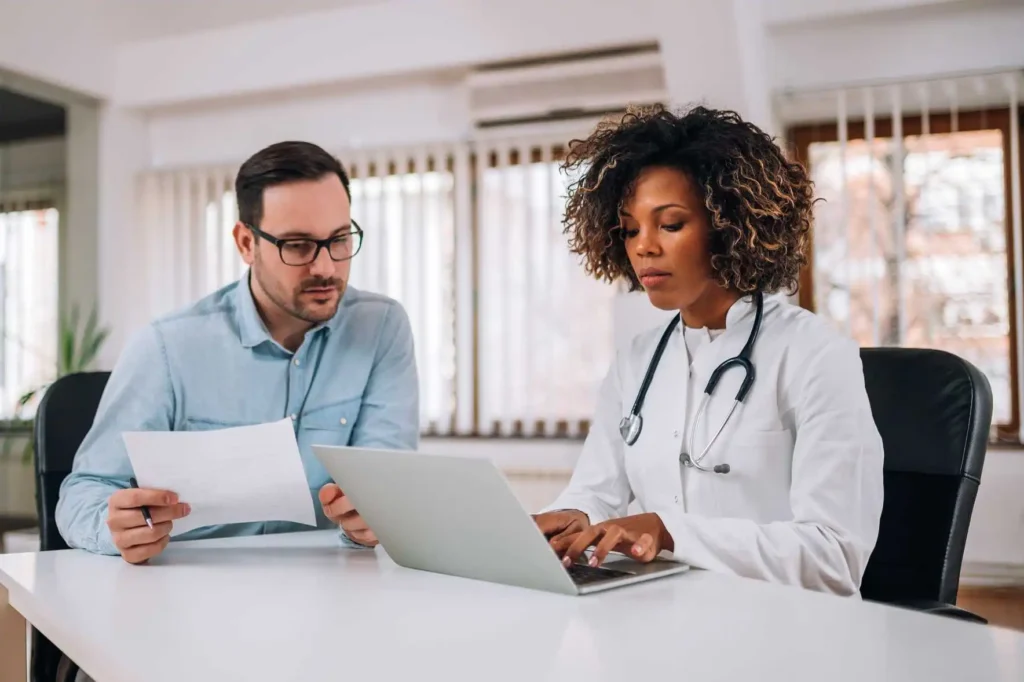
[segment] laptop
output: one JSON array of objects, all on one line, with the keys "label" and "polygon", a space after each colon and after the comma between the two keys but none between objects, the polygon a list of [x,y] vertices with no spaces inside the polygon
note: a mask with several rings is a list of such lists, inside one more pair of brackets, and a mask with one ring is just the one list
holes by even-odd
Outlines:
[{"label": "laptop", "polygon": [[504,476],[489,459],[428,454],[406,451],[313,445],[313,452],[369,525],[390,557],[402,567],[571,595],[583,595],[682,573],[690,568],[685,564],[657,559],[645,565],[620,554],[610,554],[604,565],[594,568],[581,563],[567,569],[513,492]]}]

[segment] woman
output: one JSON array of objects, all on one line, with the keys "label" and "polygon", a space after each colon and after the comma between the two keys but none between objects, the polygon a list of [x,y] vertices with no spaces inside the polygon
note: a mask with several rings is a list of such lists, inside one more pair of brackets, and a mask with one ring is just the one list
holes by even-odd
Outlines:
[{"label": "woman", "polygon": [[[582,175],[570,188],[565,223],[572,250],[583,257],[588,273],[605,280],[626,279],[632,290],[644,289],[656,308],[678,312],[672,323],[641,333],[620,350],[601,388],[596,417],[568,487],[536,521],[567,566],[594,546],[589,565],[598,566],[612,550],[649,562],[659,555],[700,568],[846,595],[856,595],[877,536],[883,498],[881,440],[871,414],[857,345],[808,311],[764,295],[795,290],[808,247],[813,187],[803,167],[788,161],[769,136],[734,113],[698,107],[678,116],[662,108],[630,111],[620,122],[603,122],[587,140],[573,142],[564,168]],[[735,400],[748,374],[738,360],[726,366],[701,411],[706,386],[720,363],[739,355],[752,337],[749,353],[751,385],[740,403]],[[660,341],[664,348],[638,410],[633,408]],[[640,513],[626,516],[631,500]]]}]

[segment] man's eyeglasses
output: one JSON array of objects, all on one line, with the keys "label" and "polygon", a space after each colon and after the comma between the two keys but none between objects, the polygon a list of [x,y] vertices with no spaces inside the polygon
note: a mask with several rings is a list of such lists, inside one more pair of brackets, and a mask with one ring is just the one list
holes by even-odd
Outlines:
[{"label": "man's eyeglasses", "polygon": [[321,240],[316,240],[309,238],[277,238],[251,225],[246,225],[255,235],[278,247],[280,257],[283,263],[292,266],[302,266],[314,262],[319,256],[321,249],[326,248],[331,259],[336,262],[348,260],[355,256],[361,247],[363,231],[353,219],[350,231]]}]

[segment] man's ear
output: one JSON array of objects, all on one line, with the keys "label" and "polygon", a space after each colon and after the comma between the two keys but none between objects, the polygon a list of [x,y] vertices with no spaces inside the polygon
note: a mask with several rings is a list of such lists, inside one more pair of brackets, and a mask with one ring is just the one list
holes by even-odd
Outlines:
[{"label": "man's ear", "polygon": [[239,221],[234,226],[232,233],[237,249],[244,262],[248,265],[252,265],[255,259],[256,237],[251,230],[246,227],[243,223]]}]

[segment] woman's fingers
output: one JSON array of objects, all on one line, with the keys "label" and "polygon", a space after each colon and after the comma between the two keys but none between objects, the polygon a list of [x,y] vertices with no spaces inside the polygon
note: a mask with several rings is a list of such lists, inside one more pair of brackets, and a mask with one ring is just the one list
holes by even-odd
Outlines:
[{"label": "woman's fingers", "polygon": [[633,543],[630,549],[630,555],[636,560],[644,562],[650,562],[655,558],[660,550],[653,536],[647,533],[643,533],[636,542]]},{"label": "woman's fingers", "polygon": [[626,533],[624,529],[617,525],[613,525],[605,528],[603,536],[596,546],[588,564],[593,567],[601,565],[607,556],[607,554],[618,546]]},{"label": "woman's fingers", "polygon": [[603,526],[591,526],[575,536],[566,539],[571,541],[563,556],[563,564],[567,567],[578,561],[581,554],[596,541],[603,533]]}]

